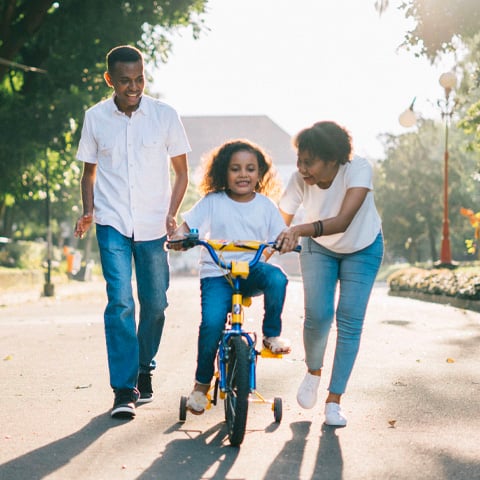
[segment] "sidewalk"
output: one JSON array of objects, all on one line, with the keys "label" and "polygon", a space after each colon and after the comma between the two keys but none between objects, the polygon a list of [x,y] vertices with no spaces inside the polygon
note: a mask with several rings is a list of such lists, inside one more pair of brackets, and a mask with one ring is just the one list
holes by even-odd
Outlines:
[{"label": "sidewalk", "polygon": [[54,290],[54,296],[50,298],[43,296],[43,284],[35,285],[28,289],[0,289],[0,307],[12,306],[27,303],[42,301],[48,301],[56,299],[62,299],[87,295],[92,292],[95,293],[99,291],[105,292],[105,283],[102,277],[94,277],[89,281],[65,280],[59,281],[53,280]]},{"label": "sidewalk", "polygon": [[[318,407],[304,411],[296,404],[296,389],[304,374],[302,338],[303,299],[301,282],[290,281],[284,317],[284,334],[292,340],[293,352],[281,360],[258,359],[258,389],[267,399],[277,395],[283,399],[283,421],[276,425],[268,405],[250,404],[246,438],[239,449],[227,445],[222,402],[201,416],[188,415],[186,423],[178,423],[179,399],[192,388],[200,307],[198,278],[174,277],[171,283],[167,320],[154,378],[155,402],[139,407],[136,419],[129,422],[111,420],[108,414],[113,398],[108,382],[102,314],[106,299],[102,282],[85,282],[77,292],[57,292],[59,296],[0,307],[0,363],[3,392],[0,413],[0,480],[69,480],[77,477],[86,480],[208,479],[287,480],[480,480],[480,460],[478,442],[480,427],[480,379],[479,368],[480,314],[441,305],[388,296],[385,285],[374,289],[367,317],[362,346],[343,405],[350,424],[344,429],[324,427],[322,412],[331,365],[334,331],[327,354]],[[255,301],[247,312],[246,325],[258,333],[262,304]]]}]

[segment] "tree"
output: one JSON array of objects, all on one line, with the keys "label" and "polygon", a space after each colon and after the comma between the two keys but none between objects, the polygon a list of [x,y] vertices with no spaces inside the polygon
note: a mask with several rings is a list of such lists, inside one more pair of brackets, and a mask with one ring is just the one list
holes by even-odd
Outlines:
[{"label": "tree", "polygon": [[[414,27],[406,33],[402,46],[414,52],[415,56],[426,56],[432,63],[441,58],[445,52],[455,52],[456,62],[455,68],[462,80],[457,91],[459,107],[462,113],[459,125],[470,138],[469,149],[480,151],[480,33],[480,12],[478,0],[404,0],[399,7],[404,11],[406,17],[414,20]],[[389,0],[376,0],[375,7],[381,15],[389,6]]]},{"label": "tree", "polygon": [[[386,151],[386,158],[376,166],[376,201],[382,217],[388,260],[404,258],[413,264],[421,261],[437,261],[441,239],[441,232],[443,213],[443,186],[444,130],[442,126],[430,120],[424,120],[419,123],[418,132],[410,132],[399,136],[384,135],[383,139]],[[478,185],[472,174],[476,157],[462,148],[466,141],[465,136],[460,130],[451,132],[450,145],[449,184],[449,216],[452,251],[455,260],[466,259],[465,239],[471,238],[471,228],[459,212],[462,206],[468,208],[478,200],[476,189]]]},{"label": "tree", "polygon": [[[427,56],[432,62],[441,54],[454,49],[457,41],[465,43],[476,35],[480,28],[480,11],[478,7],[478,0],[404,0],[399,7],[405,12],[405,17],[413,19],[415,23],[414,27],[406,33],[404,46],[416,50],[416,54]],[[389,6],[389,0],[376,0],[374,6],[381,15]]]},{"label": "tree", "polygon": [[480,11],[478,7],[478,0],[411,0],[403,3],[402,7],[405,11],[405,16],[415,20],[416,26],[406,34],[405,44],[419,49],[419,53],[433,60],[440,54],[455,49],[456,42],[460,41],[464,43],[477,34],[480,26]]},{"label": "tree", "polygon": [[[71,201],[73,195],[78,195],[78,174],[73,158],[84,110],[109,93],[102,77],[106,52],[118,44],[136,44],[145,54],[146,60],[152,65],[165,60],[171,47],[171,35],[176,29],[191,26],[194,36],[200,34],[206,0],[145,0],[133,2],[116,0],[61,0],[57,1],[35,0],[0,0],[1,27],[0,34],[0,150],[0,235],[10,235],[16,214],[21,214],[21,203],[30,204],[44,195],[46,167],[48,163],[53,194],[52,202]],[[43,73],[13,66],[10,62],[40,68],[48,73]],[[64,208],[59,208],[59,214],[69,212]]]}]

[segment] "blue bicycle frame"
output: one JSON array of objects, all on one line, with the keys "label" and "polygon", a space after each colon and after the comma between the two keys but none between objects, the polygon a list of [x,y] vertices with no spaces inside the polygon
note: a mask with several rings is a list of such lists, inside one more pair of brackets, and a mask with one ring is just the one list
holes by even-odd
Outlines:
[{"label": "blue bicycle frame", "polygon": [[[233,267],[232,262],[228,264],[224,263],[218,256],[214,248],[208,242],[197,239],[196,244],[204,246],[208,251],[215,263],[225,270],[233,273],[231,274],[233,294],[232,295],[232,318],[231,327],[224,330],[222,337],[219,344],[218,357],[219,383],[220,391],[226,392],[228,388],[227,382],[226,367],[228,361],[229,349],[228,344],[231,337],[237,335],[241,335],[246,341],[249,347],[250,372],[249,373],[249,384],[250,394],[256,390],[256,358],[258,354],[255,348],[256,344],[256,335],[252,336],[249,332],[244,331],[242,327],[243,321],[243,296],[240,289],[240,281],[242,277],[235,275],[232,271]],[[248,270],[257,264],[260,260],[264,250],[270,246],[274,247],[274,241],[269,244],[260,244],[253,258],[248,264]]]}]

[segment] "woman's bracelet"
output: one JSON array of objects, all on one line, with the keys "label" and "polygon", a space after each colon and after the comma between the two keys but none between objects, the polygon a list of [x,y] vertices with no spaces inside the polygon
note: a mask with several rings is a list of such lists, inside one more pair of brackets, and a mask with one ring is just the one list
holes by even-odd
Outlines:
[{"label": "woman's bracelet", "polygon": [[320,237],[323,233],[323,222],[320,220],[313,222],[314,230],[314,238]]}]

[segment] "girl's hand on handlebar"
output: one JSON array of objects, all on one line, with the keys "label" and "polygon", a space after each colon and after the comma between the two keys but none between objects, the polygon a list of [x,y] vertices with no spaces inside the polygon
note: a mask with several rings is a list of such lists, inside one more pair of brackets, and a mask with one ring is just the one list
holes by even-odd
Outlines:
[{"label": "girl's hand on handlebar", "polygon": [[185,243],[186,235],[190,232],[188,225],[184,222],[173,232],[168,236],[167,248],[178,251],[187,250]]},{"label": "girl's hand on handlebar", "polygon": [[186,248],[185,247],[185,238],[184,234],[179,236],[174,236],[168,239],[167,244],[167,248],[172,250],[179,251],[184,251],[188,249]]}]

